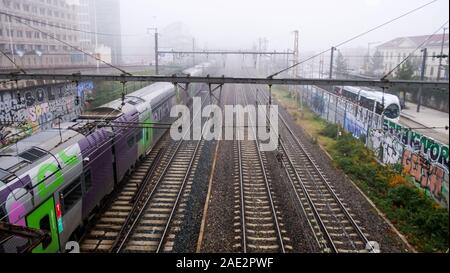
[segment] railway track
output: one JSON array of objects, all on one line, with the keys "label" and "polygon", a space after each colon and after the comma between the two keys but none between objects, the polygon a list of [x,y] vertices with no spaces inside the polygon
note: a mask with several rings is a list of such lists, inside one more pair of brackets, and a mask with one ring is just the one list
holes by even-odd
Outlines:
[{"label": "railway track", "polygon": [[[235,238],[238,242],[234,246],[244,252],[285,252],[293,249],[290,244],[290,239],[286,236],[286,232],[283,228],[282,218],[278,209],[275,198],[270,186],[271,180],[266,169],[267,161],[264,154],[260,151],[258,141],[254,140],[247,140],[248,134],[255,134],[247,128],[244,132],[243,140],[240,140],[239,131],[237,129],[237,140],[235,140],[233,148],[235,160],[234,171],[236,180],[234,184],[235,192],[235,221],[234,225],[236,234]],[[246,105],[248,100],[244,99]]]},{"label": "railway track", "polygon": [[[280,135],[281,137],[278,149],[282,156],[282,161],[286,174],[295,194],[300,206],[307,218],[315,240],[322,252],[371,252],[373,248],[364,229],[351,211],[340,198],[324,173],[312,157],[310,153],[297,137],[281,114],[279,112],[279,118],[281,121]],[[263,97],[268,101],[268,96],[262,92]]]},{"label": "railway track", "polygon": [[203,140],[194,141],[182,140],[156,144],[161,148],[152,150],[149,154],[126,182],[116,199],[112,201],[110,206],[104,210],[94,226],[83,239],[81,243],[81,252],[169,252],[173,249],[176,233],[180,230],[185,208],[193,180],[193,176],[195,172],[204,142]]},{"label": "railway track", "polygon": [[193,179],[189,179],[191,173],[198,163],[198,152],[201,148],[201,141],[180,141],[177,145],[171,156],[167,161],[162,163],[165,166],[148,195],[141,199],[141,204],[135,207],[136,212],[130,214],[129,219],[123,227],[111,249],[112,252],[152,252],[171,251],[173,247],[173,241],[176,233],[179,229],[180,220],[175,221],[177,210],[182,213],[183,207],[181,204],[182,197],[190,194],[186,192],[190,187]]},{"label": "railway track", "polygon": [[147,174],[149,173],[154,165],[153,162],[156,162],[161,155],[162,151],[161,147],[165,146],[167,142],[162,140],[159,145],[149,153],[139,165],[130,177],[125,181],[123,186],[116,196],[114,196],[114,200],[108,204],[100,213],[100,215],[88,232],[82,239],[80,247],[82,252],[108,252],[111,248],[114,242],[133,207],[133,200],[138,192],[139,186],[143,184]]},{"label": "railway track", "polygon": [[[173,247],[175,236],[179,230],[183,217],[183,213],[193,180],[192,174],[197,166],[200,153],[203,146],[203,141],[184,141],[180,140],[176,145],[172,145],[159,161],[157,155],[162,152],[150,153],[148,157],[133,174],[117,198],[104,213],[85,239],[81,245],[81,250],[85,252],[152,252],[171,251]],[[153,164],[157,164],[157,168],[151,169]]]}]

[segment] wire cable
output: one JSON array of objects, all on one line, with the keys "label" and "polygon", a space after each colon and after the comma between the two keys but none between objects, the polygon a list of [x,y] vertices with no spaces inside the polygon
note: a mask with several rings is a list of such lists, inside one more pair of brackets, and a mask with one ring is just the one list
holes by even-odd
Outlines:
[{"label": "wire cable", "polygon": [[13,64],[14,64],[17,69],[24,74],[27,74],[25,70],[21,67],[13,60],[3,51],[1,49],[0,51],[2,54],[3,55]]},{"label": "wire cable", "polygon": [[67,46],[68,46],[73,49],[93,58],[96,60],[101,62],[109,66],[122,72],[123,74],[132,76],[132,74],[124,70],[105,61],[99,58],[94,55],[84,51],[66,42],[59,39],[48,33],[30,25],[31,24],[26,23],[21,20],[17,20],[21,23],[29,27],[34,30],[39,32],[55,40],[60,42]]},{"label": "wire cable", "polygon": [[[360,37],[380,28],[397,20],[408,15],[425,7],[437,1],[438,0],[433,0],[421,6],[407,12],[399,16],[379,25],[368,30],[355,36],[340,43],[333,47],[335,48],[339,47]],[[296,63],[267,77],[267,78],[271,78],[276,76],[292,68],[312,59],[325,53],[331,50],[331,48],[329,48],[302,61]]]},{"label": "wire cable", "polygon": [[13,14],[2,11],[0,11],[0,14],[2,14],[6,16],[18,19],[20,19],[39,24],[61,29],[79,32],[88,34],[92,34],[104,36],[124,36],[122,37],[129,36],[139,36],[148,35],[146,34],[121,34],[105,33],[90,31],[83,30],[69,27],[61,26],[49,23],[46,23],[46,22],[28,18]]}]

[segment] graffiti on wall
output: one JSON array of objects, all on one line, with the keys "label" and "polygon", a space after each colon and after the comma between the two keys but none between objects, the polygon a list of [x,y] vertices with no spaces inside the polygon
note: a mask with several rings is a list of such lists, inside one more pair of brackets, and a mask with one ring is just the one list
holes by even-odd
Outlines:
[{"label": "graffiti on wall", "polygon": [[[78,84],[72,83],[67,83],[44,86],[37,86],[26,88],[19,90],[11,90],[0,92],[0,135],[3,140],[9,135],[14,135],[20,132],[22,137],[29,135],[39,130],[51,128],[58,125],[60,122],[72,120],[80,114],[83,108],[85,95],[93,89],[93,82],[82,82]],[[4,145],[8,143],[1,143]]]},{"label": "graffiti on wall", "polygon": [[366,146],[373,150],[379,161],[385,164],[401,164],[404,172],[408,174],[414,184],[424,190],[426,194],[432,197],[443,206],[448,207],[449,197],[448,191],[449,183],[449,150],[448,146],[440,143],[420,133],[385,119],[381,116],[346,99],[329,93],[321,88],[313,87],[303,90],[302,95],[307,105],[318,115],[330,122],[339,124],[356,138],[366,137]]},{"label": "graffiti on wall", "polygon": [[449,150],[448,146],[440,143],[422,134],[391,121],[385,120],[383,130],[371,130],[368,142],[368,147],[373,149],[379,160],[388,164],[401,164],[404,171],[414,179],[414,183],[441,204],[448,207],[449,197],[448,193],[449,181]]}]

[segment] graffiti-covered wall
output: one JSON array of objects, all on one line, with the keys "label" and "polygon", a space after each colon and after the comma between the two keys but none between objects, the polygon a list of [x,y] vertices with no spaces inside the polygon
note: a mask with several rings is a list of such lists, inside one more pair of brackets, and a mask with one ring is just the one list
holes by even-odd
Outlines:
[{"label": "graffiti-covered wall", "polygon": [[423,189],[429,195],[444,206],[448,207],[449,199],[449,147],[434,140],[424,135],[390,121],[385,120],[382,130],[371,129],[367,144],[367,146],[374,150],[379,160],[384,163],[397,164],[401,164],[405,173],[410,175],[412,182],[417,186]]},{"label": "graffiti-covered wall", "polygon": [[367,147],[373,150],[379,161],[385,164],[401,164],[405,173],[409,174],[411,182],[437,201],[443,206],[448,208],[449,200],[449,150],[448,146],[438,142],[420,133],[404,127],[394,122],[384,119],[379,115],[344,98],[317,87],[310,86],[302,90],[301,94],[303,102],[313,111],[329,122],[339,125],[356,138],[364,140]]},{"label": "graffiti-covered wall", "polygon": [[9,144],[6,142],[11,142],[40,130],[50,128],[55,126],[60,122],[72,120],[80,114],[84,106],[84,102],[85,94],[92,91],[93,87],[93,82],[88,81],[77,83],[65,83],[43,86],[37,86],[16,90],[0,91],[0,136],[2,140],[2,145]]}]

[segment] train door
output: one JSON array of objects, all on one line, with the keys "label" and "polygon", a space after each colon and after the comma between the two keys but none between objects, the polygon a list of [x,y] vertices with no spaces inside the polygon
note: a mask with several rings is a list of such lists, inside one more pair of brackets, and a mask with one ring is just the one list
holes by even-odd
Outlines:
[{"label": "train door", "polygon": [[44,241],[32,250],[33,253],[54,253],[59,251],[59,238],[57,220],[56,222],[55,204],[53,196],[44,202],[38,207],[29,214],[26,218],[27,226],[33,228],[45,230],[49,231],[51,236],[51,240]]}]

